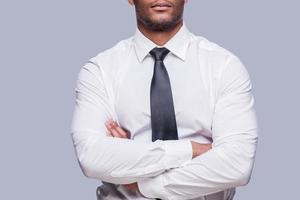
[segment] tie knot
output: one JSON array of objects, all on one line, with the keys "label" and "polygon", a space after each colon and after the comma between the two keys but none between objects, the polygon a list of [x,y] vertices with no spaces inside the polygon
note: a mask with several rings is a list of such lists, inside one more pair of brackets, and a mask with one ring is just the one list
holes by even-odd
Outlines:
[{"label": "tie knot", "polygon": [[163,60],[165,57],[169,52],[169,50],[167,48],[163,47],[157,47],[153,48],[150,52],[150,54],[155,60],[155,61],[159,60]]}]

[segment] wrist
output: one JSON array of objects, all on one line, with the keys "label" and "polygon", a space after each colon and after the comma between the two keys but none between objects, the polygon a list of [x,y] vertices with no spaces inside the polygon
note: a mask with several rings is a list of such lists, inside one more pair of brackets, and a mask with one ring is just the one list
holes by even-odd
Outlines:
[{"label": "wrist", "polygon": [[193,151],[193,155],[192,158],[193,158],[202,154],[206,152],[212,148],[212,145],[210,144],[203,144],[192,141],[191,142]]},{"label": "wrist", "polygon": [[192,152],[192,158],[193,158],[199,155],[198,146],[196,142],[192,141],[191,142],[192,146],[192,150],[193,154]]}]

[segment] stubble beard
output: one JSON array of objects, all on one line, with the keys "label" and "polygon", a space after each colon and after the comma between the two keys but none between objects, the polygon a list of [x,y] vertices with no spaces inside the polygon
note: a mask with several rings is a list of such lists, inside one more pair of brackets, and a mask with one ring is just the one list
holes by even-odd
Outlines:
[{"label": "stubble beard", "polygon": [[150,18],[150,17],[143,14],[138,10],[136,10],[137,21],[147,28],[153,31],[162,32],[167,31],[175,27],[178,23],[182,21],[183,11],[183,10],[173,15],[170,20],[154,20]]}]

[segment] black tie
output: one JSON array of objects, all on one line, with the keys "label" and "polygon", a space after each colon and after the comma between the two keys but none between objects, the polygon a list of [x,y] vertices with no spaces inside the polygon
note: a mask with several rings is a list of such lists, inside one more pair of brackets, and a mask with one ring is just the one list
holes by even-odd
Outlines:
[{"label": "black tie", "polygon": [[151,84],[150,96],[151,114],[152,138],[153,143],[156,139],[165,140],[178,140],[177,126],[173,103],[172,93],[171,88],[169,77],[166,69],[164,65],[163,60],[168,53],[170,53],[168,49],[164,47],[160,48],[156,47],[150,51],[150,55],[154,58],[155,62],[154,67],[154,71]]}]

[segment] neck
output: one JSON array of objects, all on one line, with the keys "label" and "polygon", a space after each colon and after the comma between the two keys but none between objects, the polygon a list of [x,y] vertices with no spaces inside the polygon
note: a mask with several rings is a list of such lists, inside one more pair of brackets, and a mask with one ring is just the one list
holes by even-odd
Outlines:
[{"label": "neck", "polygon": [[138,21],[137,24],[139,30],[149,39],[157,45],[162,46],[170,39],[176,34],[183,24],[183,23],[182,19],[180,22],[176,24],[173,28],[167,31],[154,31],[149,29],[142,24],[142,23]]}]

